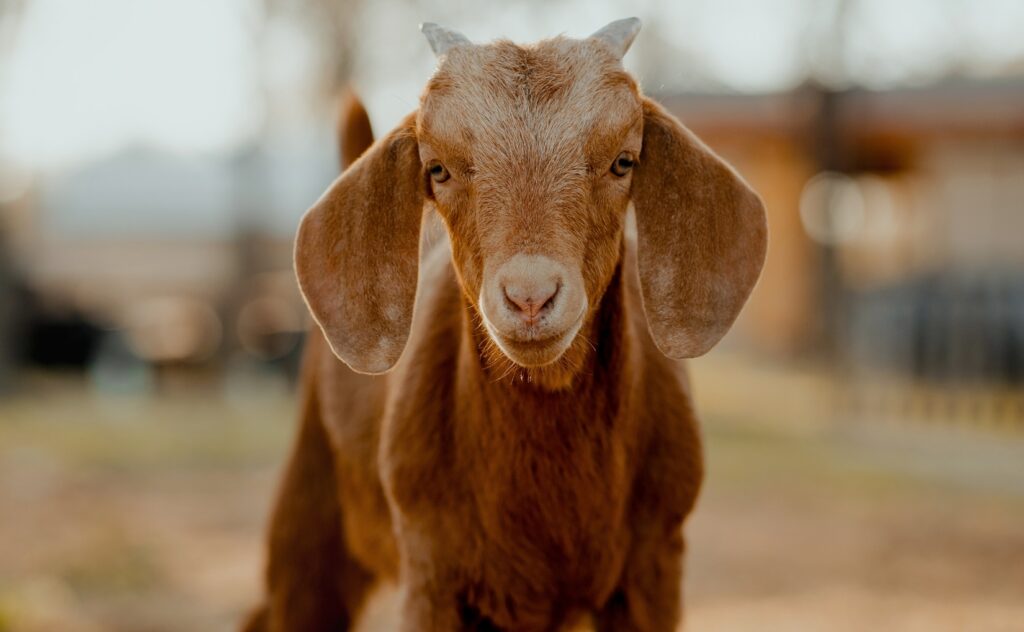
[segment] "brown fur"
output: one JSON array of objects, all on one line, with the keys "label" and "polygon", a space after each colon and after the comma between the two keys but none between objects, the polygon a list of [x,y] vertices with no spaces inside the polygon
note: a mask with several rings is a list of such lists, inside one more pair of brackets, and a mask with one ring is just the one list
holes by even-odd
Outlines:
[{"label": "brown fur", "polygon": [[[697,424],[681,366],[668,358],[702,354],[727,331],[756,280],[765,249],[764,215],[759,200],[733,172],[660,107],[644,97],[602,41],[555,38],[527,48],[507,42],[452,48],[429,85],[419,108],[345,171],[303,221],[296,244],[296,268],[303,293],[324,335],[311,334],[303,376],[302,427],[272,521],[266,603],[248,624],[251,632],[347,630],[375,577],[401,583],[404,632],[464,630],[548,631],[589,612],[601,631],[667,631],[679,622],[684,520],[696,500],[703,472]],[[542,366],[521,365],[492,339],[479,299],[495,266],[523,252],[540,253],[580,271],[588,309],[568,348]],[[607,170],[621,150],[636,152],[635,173],[619,178]],[[452,176],[443,184],[432,182],[423,167],[440,159]],[[366,117],[349,116],[348,138],[369,138]],[[629,202],[635,204],[636,237],[625,227]]]}]

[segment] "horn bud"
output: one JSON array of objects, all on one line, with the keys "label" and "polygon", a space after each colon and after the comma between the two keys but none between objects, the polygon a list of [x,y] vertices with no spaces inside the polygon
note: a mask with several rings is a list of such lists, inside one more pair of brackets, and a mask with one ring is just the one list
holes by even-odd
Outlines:
[{"label": "horn bud", "polygon": [[471,44],[468,38],[458,31],[446,28],[431,22],[425,22],[420,25],[420,30],[425,36],[433,51],[437,57],[441,57],[445,55],[453,48]]},{"label": "horn bud", "polygon": [[624,56],[641,28],[641,22],[637,17],[632,17],[614,21],[594,33],[589,37],[601,41],[610,46],[619,59]]}]

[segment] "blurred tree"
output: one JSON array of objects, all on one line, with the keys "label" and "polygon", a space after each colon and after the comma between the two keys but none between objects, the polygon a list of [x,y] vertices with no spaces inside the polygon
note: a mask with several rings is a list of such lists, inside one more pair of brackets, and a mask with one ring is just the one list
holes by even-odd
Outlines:
[{"label": "blurred tree", "polygon": [[19,20],[24,10],[27,0],[0,0],[0,54],[6,54],[13,44],[15,31]]},{"label": "blurred tree", "polygon": [[812,4],[808,15],[805,19],[802,50],[802,64],[808,75],[823,84],[833,86],[843,84],[849,80],[849,71],[847,61],[846,40],[850,11],[853,0],[824,0]]},{"label": "blurred tree", "polygon": [[[8,252],[7,229],[6,225],[7,215],[0,202],[0,394],[9,388],[15,356],[17,314],[16,284],[15,271],[12,258]],[[7,56],[13,47],[17,26],[27,0],[0,0],[0,74],[5,70],[4,66]]]},{"label": "blurred tree", "polygon": [[324,78],[322,88],[324,96],[333,97],[349,80],[357,49],[355,41],[357,23],[363,0],[263,0],[264,8],[268,19],[291,19],[302,23],[314,40],[313,47],[321,56],[322,72],[318,75]]}]

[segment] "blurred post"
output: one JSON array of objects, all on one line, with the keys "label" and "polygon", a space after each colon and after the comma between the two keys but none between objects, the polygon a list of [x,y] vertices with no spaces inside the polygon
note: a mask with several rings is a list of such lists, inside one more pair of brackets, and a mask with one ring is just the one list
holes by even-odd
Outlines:
[{"label": "blurred post", "polygon": [[[818,301],[820,325],[817,333],[819,337],[815,345],[825,360],[833,363],[839,360],[840,338],[843,328],[842,320],[845,308],[846,299],[837,251],[837,244],[831,240],[819,244]],[[813,86],[816,109],[810,140],[812,144],[811,153],[814,158],[818,172],[843,172],[847,170],[838,114],[841,101],[841,94],[827,88]],[[835,234],[837,227],[832,225],[836,219],[832,214],[826,213],[822,215],[826,225],[822,227],[828,234]]]},{"label": "blurred post", "polygon": [[12,386],[16,357],[16,311],[18,307],[17,303],[13,261],[8,252],[6,233],[0,225],[0,395],[6,393]]}]

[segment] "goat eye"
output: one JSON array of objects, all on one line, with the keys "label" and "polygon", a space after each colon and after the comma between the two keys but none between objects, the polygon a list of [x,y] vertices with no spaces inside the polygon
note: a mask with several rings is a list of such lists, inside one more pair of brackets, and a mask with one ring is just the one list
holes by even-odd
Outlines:
[{"label": "goat eye", "polygon": [[629,152],[621,152],[611,166],[611,172],[617,176],[621,177],[627,175],[634,166],[635,162],[632,156]]},{"label": "goat eye", "polygon": [[448,180],[451,177],[448,171],[439,161],[433,161],[427,165],[427,171],[435,183],[442,183]]}]

